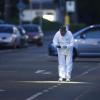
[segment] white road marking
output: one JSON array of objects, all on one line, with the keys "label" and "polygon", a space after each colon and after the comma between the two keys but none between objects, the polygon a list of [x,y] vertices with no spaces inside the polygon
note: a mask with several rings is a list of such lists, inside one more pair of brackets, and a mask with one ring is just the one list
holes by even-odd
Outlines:
[{"label": "white road marking", "polygon": [[71,84],[93,84],[89,82],[80,82],[72,81],[68,82],[64,81],[61,82],[57,81],[18,81],[16,82],[23,83],[35,83],[35,84],[37,83],[40,84],[38,83],[42,84],[40,83],[46,84],[48,83],[49,85],[49,83],[56,84],[54,83],[59,84],[57,83],[64,84],[62,83]]},{"label": "white road marking", "polygon": [[41,92],[39,92],[26,99],[27,100],[33,100],[44,93]]},{"label": "white road marking", "polygon": [[44,70],[38,70],[34,73],[37,74],[45,74],[50,75],[51,73],[51,72]]},{"label": "white road marking", "polygon": [[50,75],[52,73],[50,72],[45,72],[42,74]]},{"label": "white road marking", "polygon": [[[51,87],[47,88],[49,89],[42,90],[42,91],[35,94],[34,94],[25,100],[33,100],[42,95],[46,93],[50,92],[50,90],[54,90],[52,89],[59,87],[62,83],[71,84],[93,84],[89,82],[78,82],[74,81],[66,82],[62,81],[64,82],[54,81],[18,81],[24,83],[24,82],[27,83],[45,83],[43,84],[48,83],[54,83],[58,84]],[[97,65],[97,67],[89,69],[76,77],[80,77],[85,75],[92,71],[96,70],[98,67]],[[34,73],[39,74],[40,73],[44,74],[48,74],[48,72],[47,72],[44,70],[38,70]],[[89,91],[86,91],[81,94],[76,98],[75,99],[75,100],[79,100],[80,96],[81,97]],[[51,73],[49,73],[49,74],[50,74]]]},{"label": "white road marking", "polygon": [[49,90],[59,87],[56,85],[53,86],[48,88],[49,89],[42,90],[42,91],[35,94],[34,94],[25,100],[33,100],[42,95],[49,92],[51,91]]},{"label": "white road marking", "polygon": [[75,77],[76,78],[84,76],[88,74],[88,73],[93,71],[99,68],[100,68],[99,66],[95,67],[94,67],[90,69],[89,69],[81,74]]},{"label": "white road marking", "polygon": [[50,90],[51,90],[55,87],[49,87],[51,88],[47,88]]},{"label": "white road marking", "polygon": [[43,92],[49,92],[49,90],[45,89],[47,90],[43,90]]},{"label": "white road marking", "polygon": [[[99,64],[100,66],[100,62],[97,67],[89,69],[81,74],[77,76],[77,78],[80,77],[87,75],[88,73],[93,71],[99,68],[100,68]],[[87,90],[82,93],[77,97],[73,100],[79,100],[79,99],[90,91],[90,89]]]},{"label": "white road marking", "polygon": [[90,92],[90,89],[87,90],[82,93],[77,97],[73,100],[78,100],[83,96],[89,92]]},{"label": "white road marking", "polygon": [[75,84],[91,84],[88,82],[66,82],[52,81],[18,81],[22,83],[24,82],[27,83],[56,83],[58,85],[54,85],[48,88],[49,89],[42,90],[42,91],[35,94],[34,94],[25,100],[33,100],[42,95],[46,93],[50,92],[50,90],[54,90],[52,89],[59,87],[61,84],[62,83]]},{"label": "white road marking", "polygon": [[0,92],[3,92],[7,90],[0,89]]},{"label": "white road marking", "polygon": [[45,70],[37,70],[35,73],[37,74],[45,72]]}]

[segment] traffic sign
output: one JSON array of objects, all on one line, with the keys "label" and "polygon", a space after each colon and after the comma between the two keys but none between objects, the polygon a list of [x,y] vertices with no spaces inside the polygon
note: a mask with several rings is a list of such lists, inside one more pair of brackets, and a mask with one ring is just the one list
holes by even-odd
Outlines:
[{"label": "traffic sign", "polygon": [[66,1],[66,11],[69,12],[75,12],[75,1]]},{"label": "traffic sign", "polygon": [[20,0],[17,4],[17,7],[20,11],[20,9],[24,9],[25,8],[25,4],[21,1]]}]

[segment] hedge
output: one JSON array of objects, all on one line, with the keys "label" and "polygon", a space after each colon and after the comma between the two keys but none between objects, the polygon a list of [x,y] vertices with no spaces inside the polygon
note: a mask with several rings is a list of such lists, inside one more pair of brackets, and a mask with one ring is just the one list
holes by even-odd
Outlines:
[{"label": "hedge", "polygon": [[[59,28],[62,24],[63,23],[57,22],[51,22],[47,20],[43,19],[42,20],[42,29],[45,31],[54,31],[59,29]],[[70,24],[69,27],[72,32],[75,32],[87,26],[85,25],[87,24],[82,23],[78,23],[76,24]],[[40,18],[35,18],[33,21],[34,24],[40,24]]]},{"label": "hedge", "polygon": [[[41,27],[42,25],[42,30],[45,31],[57,31],[62,24],[63,23],[57,22],[51,22],[47,20],[42,18],[42,23]],[[76,24],[70,24],[69,27],[72,32],[75,32],[87,26],[85,25],[87,24],[82,23],[78,23]],[[40,24],[40,18],[38,17],[36,18],[32,21],[33,24]],[[15,24],[19,24],[18,17],[17,19],[16,17],[12,19],[11,23]],[[30,23],[30,22],[24,22],[21,24],[25,24]]]}]

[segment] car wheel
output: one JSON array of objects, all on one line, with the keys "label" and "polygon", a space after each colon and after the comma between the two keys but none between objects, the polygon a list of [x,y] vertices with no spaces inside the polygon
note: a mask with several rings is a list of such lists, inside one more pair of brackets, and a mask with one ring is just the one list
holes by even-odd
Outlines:
[{"label": "car wheel", "polygon": [[37,42],[37,46],[43,46],[43,43],[41,39]]},{"label": "car wheel", "polygon": [[43,46],[43,44],[44,43],[41,42],[37,43],[37,46]]}]

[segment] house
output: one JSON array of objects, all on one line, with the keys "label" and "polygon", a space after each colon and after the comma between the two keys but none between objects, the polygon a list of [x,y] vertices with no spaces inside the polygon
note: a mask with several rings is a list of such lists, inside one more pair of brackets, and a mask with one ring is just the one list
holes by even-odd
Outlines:
[{"label": "house", "polygon": [[35,19],[33,18],[39,17],[39,16],[50,21],[59,21],[58,14],[58,12],[53,2],[53,0],[35,0],[37,1],[33,0],[30,0],[30,3],[27,7],[27,8],[22,11],[22,18],[21,16],[22,21],[31,21]]}]

